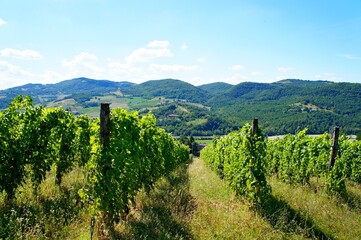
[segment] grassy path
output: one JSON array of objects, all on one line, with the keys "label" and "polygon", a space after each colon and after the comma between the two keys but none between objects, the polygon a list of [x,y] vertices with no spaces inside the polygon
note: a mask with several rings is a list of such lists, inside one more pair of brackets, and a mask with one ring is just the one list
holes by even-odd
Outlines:
[{"label": "grassy path", "polygon": [[236,197],[226,184],[199,159],[195,158],[188,166],[184,166],[172,173],[169,177],[165,178],[158,182],[153,190],[148,194],[140,193],[137,199],[137,206],[141,213],[134,216],[134,219],[130,220],[125,227],[118,230],[123,233],[119,237],[123,239],[234,239],[295,239],[295,236],[290,236],[272,228],[262,217],[249,210],[247,206],[240,198]]},{"label": "grassy path", "polygon": [[128,239],[237,239],[283,239],[286,235],[274,229],[260,216],[255,215],[240,198],[234,196],[227,185],[199,159],[195,158],[189,165],[176,170],[169,177],[165,178],[158,182],[153,190],[149,194],[141,193],[137,199],[139,209],[141,209],[141,213],[132,220],[128,222],[126,227],[118,230],[124,233],[119,238]]},{"label": "grassy path", "polygon": [[[225,183],[199,159],[195,158],[189,163],[179,167],[168,176],[161,178],[149,192],[141,191],[135,199],[135,205],[127,219],[116,226],[117,236],[120,239],[232,239],[361,239],[361,186],[356,184],[348,184],[347,188],[350,196],[347,201],[324,194],[317,184],[313,186],[288,185],[273,178],[268,179],[272,187],[272,196],[265,206],[257,213],[249,209],[247,203],[235,195]],[[17,207],[12,211],[14,219],[4,219],[9,215],[4,213],[11,210],[0,204],[0,239],[2,235],[2,230],[13,231],[10,239],[89,239],[89,226],[91,214],[74,201],[78,189],[83,182],[81,172],[74,170],[64,178],[64,185],[62,189],[53,186],[54,177],[51,175],[41,186],[39,193],[42,200],[36,200],[32,195],[30,185],[19,192]],[[3,195],[0,194],[0,203],[3,203]],[[96,231],[93,239],[98,239]]]},{"label": "grassy path", "polygon": [[234,195],[225,182],[224,182],[213,172],[206,166],[202,160],[195,158],[187,170],[190,177],[190,193],[195,199],[197,207],[193,213],[189,225],[191,229],[192,236],[196,239],[289,239],[291,238],[296,239],[301,237],[286,234],[272,228],[260,215],[250,211],[246,204],[239,198]]},{"label": "grassy path", "polygon": [[221,180],[217,175],[208,168],[202,160],[195,158],[191,163],[180,168],[173,172],[169,177],[161,179],[156,185],[154,189],[147,194],[141,192],[137,199],[137,208],[139,212],[133,215],[131,219],[122,227],[117,230],[122,233],[118,236],[123,239],[257,239],[360,239],[361,233],[361,223],[360,206],[361,192],[358,186],[351,188],[357,200],[352,207],[320,192],[316,193],[311,187],[293,186],[280,182],[276,179],[269,179],[273,189],[272,196],[265,206],[258,212],[250,210],[246,202],[234,195],[226,183]]},{"label": "grassy path", "polygon": [[258,213],[249,210],[246,203],[232,193],[227,185],[199,159],[194,159],[187,170],[190,177],[190,194],[194,197],[197,207],[193,213],[189,224],[192,235],[195,239],[310,239],[361,239],[361,185],[348,184],[348,191],[352,197],[346,201],[335,197],[331,197],[324,193],[320,189],[316,190],[311,187],[285,184],[274,178],[269,179],[272,189],[272,196],[263,209]]}]

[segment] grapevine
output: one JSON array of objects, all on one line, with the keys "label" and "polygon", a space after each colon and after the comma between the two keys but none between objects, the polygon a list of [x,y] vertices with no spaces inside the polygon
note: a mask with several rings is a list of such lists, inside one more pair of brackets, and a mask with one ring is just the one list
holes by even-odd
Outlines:
[{"label": "grapevine", "polygon": [[266,180],[266,164],[265,160],[266,150],[266,144],[263,136],[260,130],[254,135],[252,134],[250,125],[245,125],[242,129],[237,132],[234,132],[220,139],[214,140],[212,144],[208,146],[201,151],[201,158],[205,160],[211,167],[213,169],[228,182],[231,188],[235,190],[236,193],[247,198],[251,204],[259,204],[263,202],[270,193],[271,189]]}]

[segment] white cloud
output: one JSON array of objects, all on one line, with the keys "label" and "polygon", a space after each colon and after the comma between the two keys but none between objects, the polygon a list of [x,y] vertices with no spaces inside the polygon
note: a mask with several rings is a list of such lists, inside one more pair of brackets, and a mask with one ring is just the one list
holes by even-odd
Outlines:
[{"label": "white cloud", "polygon": [[277,69],[279,71],[277,72],[286,73],[290,71],[294,70],[294,68],[288,67],[280,67]]},{"label": "white cloud", "polygon": [[88,66],[90,67],[97,63],[98,61],[98,59],[95,54],[87,52],[81,52],[81,53],[75,56],[71,59],[69,60],[65,59],[64,58],[62,62],[63,66],[68,67],[72,67],[80,65]]},{"label": "white cloud", "polygon": [[39,79],[41,79],[41,83],[43,84],[59,82],[63,80],[67,79],[67,76],[63,75],[53,71],[46,71],[46,72],[39,75]]},{"label": "white cloud", "polygon": [[164,57],[169,57],[173,56],[172,52],[171,51],[168,47],[170,42],[166,41],[160,41],[156,40],[149,43],[148,43],[146,48],[140,48],[133,51],[129,56],[125,57],[126,64],[130,64],[140,62],[148,62],[153,59],[155,58]]},{"label": "white cloud", "polygon": [[260,76],[263,74],[259,72],[252,72],[251,75],[252,76],[257,77],[255,76]]},{"label": "white cloud", "polygon": [[236,71],[240,71],[244,69],[245,67],[242,65],[235,65],[233,66],[229,69]]},{"label": "white cloud", "polygon": [[142,73],[143,71],[144,70],[140,67],[138,67],[128,64],[124,64],[118,61],[110,61],[108,64],[108,73],[110,78],[113,79],[117,79],[117,80],[131,77],[138,76],[138,74]]},{"label": "white cloud", "polygon": [[154,72],[189,72],[201,70],[201,69],[199,66],[195,65],[188,66],[182,65],[176,65],[178,64],[171,65],[167,65],[151,64],[149,67],[150,70]]},{"label": "white cloud", "polygon": [[197,59],[197,62],[202,63],[206,62],[208,60],[206,58],[202,57],[201,57]]},{"label": "white cloud", "polygon": [[13,58],[23,60],[41,59],[42,57],[40,53],[36,51],[32,50],[19,50],[10,48],[6,48],[0,51],[0,56]]},{"label": "white cloud", "polygon": [[181,45],[181,49],[184,50],[188,49],[188,45],[185,43],[184,43]]},{"label": "white cloud", "polygon": [[155,40],[150,42],[147,45],[147,47],[154,48],[168,48],[169,44],[170,46],[169,41],[165,41]]},{"label": "white cloud", "polygon": [[238,83],[242,82],[248,81],[248,78],[245,76],[243,76],[239,74],[235,74],[227,78],[220,79],[219,81],[228,83],[233,84],[240,84]]},{"label": "white cloud", "polygon": [[1,17],[0,20],[0,26],[7,24],[6,23]]},{"label": "white cloud", "polygon": [[103,72],[104,72],[104,69],[98,66],[98,59],[96,55],[92,53],[86,52],[81,52],[81,53],[75,56],[71,59],[70,60],[64,59],[62,61],[62,65],[70,70],[69,76],[74,77],[87,76],[96,78],[97,77],[101,77]]},{"label": "white cloud", "polygon": [[[163,57],[169,57],[173,55],[169,47],[170,43],[166,41],[155,40],[150,42],[143,47],[135,50],[128,56],[122,59],[122,57],[115,59],[110,58],[102,60],[94,53],[85,51],[73,56],[71,56],[60,61],[61,65],[64,69],[48,69],[38,72],[33,72],[29,66],[23,65],[15,66],[0,59],[0,88],[7,88],[22,85],[29,82],[36,83],[53,83],[68,79],[82,76],[96,79],[106,79],[118,81],[129,81],[139,83],[151,79],[158,79],[171,77],[181,79],[187,81],[193,81],[199,83],[205,79],[195,78],[194,74],[202,71],[200,63],[207,60],[204,58],[199,58],[196,63],[183,65],[173,61],[169,63],[157,62],[158,58]],[[27,50],[22,51],[13,49],[5,49],[0,52],[0,56],[9,56],[25,59],[40,57],[42,56],[35,51]]]},{"label": "white cloud", "polygon": [[31,79],[35,76],[32,73],[17,66],[11,64],[5,61],[0,61],[0,89],[5,89],[11,87],[22,85],[28,83],[29,79]]},{"label": "white cloud", "polygon": [[20,68],[20,67],[13,65],[5,61],[0,61],[0,73],[3,73],[8,74],[14,76],[31,76],[33,75],[29,72]]},{"label": "white cloud", "polygon": [[30,83],[39,83],[44,84],[60,82],[60,81],[74,77],[73,71],[65,74],[61,74],[57,72],[49,70],[41,73],[32,71],[31,69],[24,69],[23,67],[14,65],[5,61],[0,61],[0,89],[5,89]]},{"label": "white cloud", "polygon": [[114,70],[118,70],[122,72],[141,72],[142,70],[142,68],[140,67],[136,67],[128,64],[124,64],[119,62],[111,61],[113,62],[109,62],[108,67],[109,65],[109,69]]}]

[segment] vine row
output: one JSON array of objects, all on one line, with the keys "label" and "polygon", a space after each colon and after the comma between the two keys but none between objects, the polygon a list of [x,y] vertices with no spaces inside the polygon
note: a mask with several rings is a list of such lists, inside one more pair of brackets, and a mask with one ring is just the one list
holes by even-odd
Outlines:
[{"label": "vine row", "polygon": [[263,135],[260,129],[253,134],[252,133],[252,127],[247,124],[240,130],[232,133],[220,139],[214,139],[212,144],[204,148],[201,152],[201,158],[205,160],[211,167],[214,170],[229,183],[230,187],[239,195],[243,196],[250,201],[251,204],[261,204],[270,193],[271,189],[266,179],[266,163],[265,159],[266,155],[266,143]]},{"label": "vine row", "polygon": [[15,198],[17,188],[30,178],[35,195],[39,186],[45,179],[48,172],[53,170],[55,174],[55,184],[60,185],[64,174],[70,171],[73,167],[77,166],[85,170],[87,177],[87,184],[78,192],[81,198],[90,208],[94,216],[101,216],[108,229],[112,230],[114,223],[120,221],[122,217],[129,212],[129,207],[138,191],[143,188],[149,191],[155,181],[189,159],[189,148],[181,144],[169,134],[156,126],[156,119],[151,113],[140,118],[137,112],[130,112],[120,109],[113,109],[107,122],[107,139],[102,138],[100,132],[100,121],[90,119],[84,115],[78,117],[60,108],[45,108],[41,106],[34,106],[31,98],[27,96],[18,96],[12,102],[9,107],[0,113],[0,192],[6,192],[6,201],[11,204]]}]

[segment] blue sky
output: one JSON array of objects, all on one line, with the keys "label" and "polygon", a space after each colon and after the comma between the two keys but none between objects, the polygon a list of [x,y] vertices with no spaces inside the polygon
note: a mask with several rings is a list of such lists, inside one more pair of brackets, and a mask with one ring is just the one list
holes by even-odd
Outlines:
[{"label": "blue sky", "polygon": [[295,78],[313,80],[319,79],[340,82],[361,82],[361,1],[343,0],[262,0],[245,1],[239,0],[206,1],[202,0],[142,0],[123,1],[119,0],[0,0],[0,90],[28,83],[51,83],[82,76],[91,78],[140,83],[152,79],[173,78],[180,79],[195,85],[220,81],[236,84],[246,81],[259,82],[272,82],[287,78]]}]

